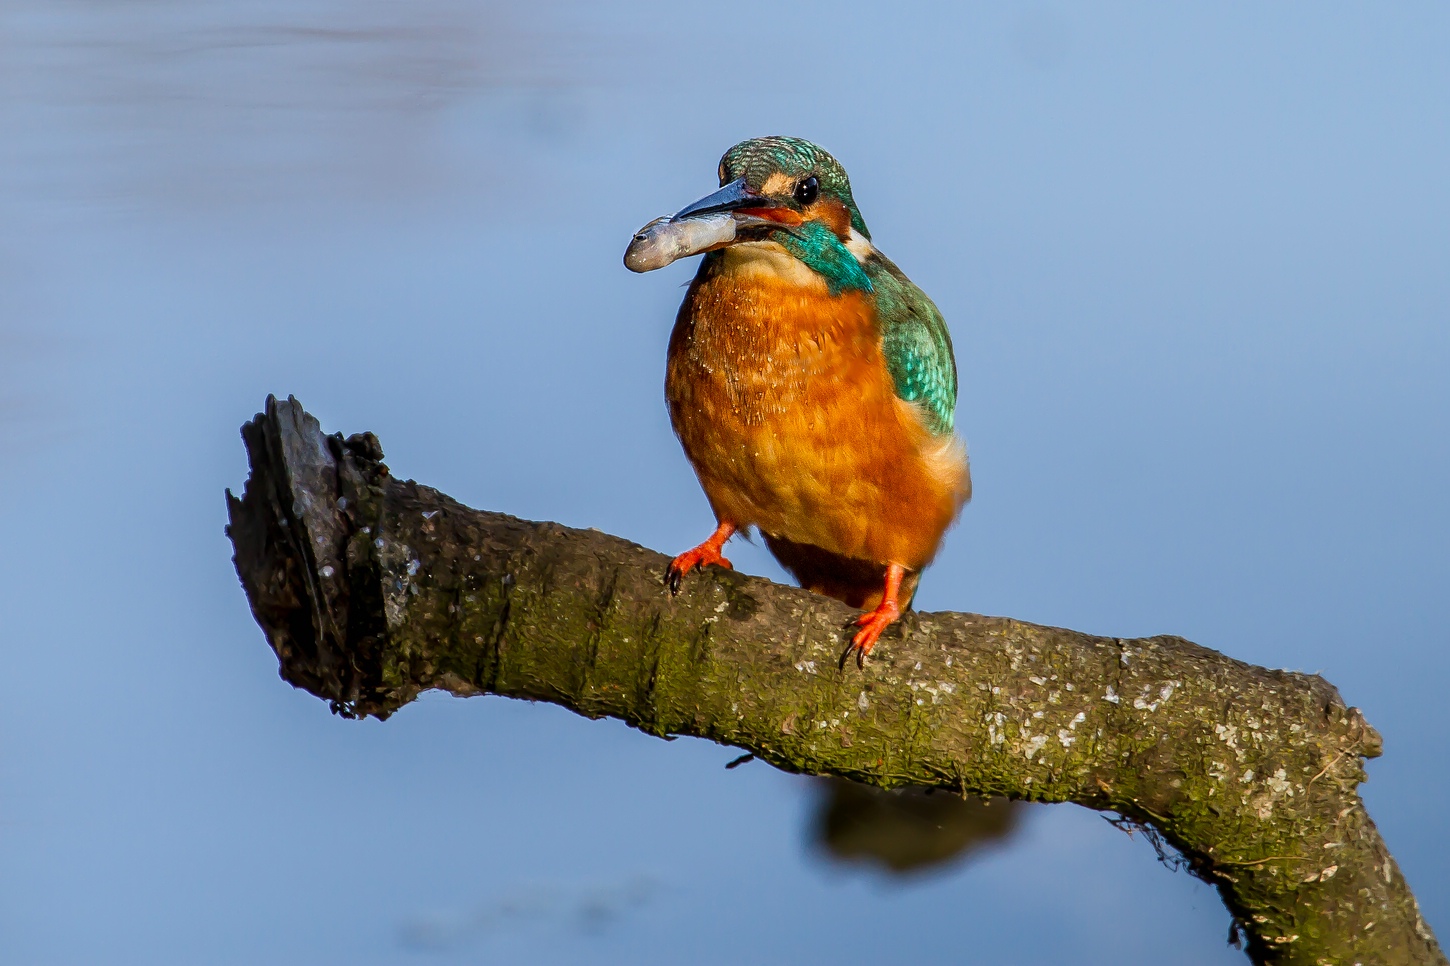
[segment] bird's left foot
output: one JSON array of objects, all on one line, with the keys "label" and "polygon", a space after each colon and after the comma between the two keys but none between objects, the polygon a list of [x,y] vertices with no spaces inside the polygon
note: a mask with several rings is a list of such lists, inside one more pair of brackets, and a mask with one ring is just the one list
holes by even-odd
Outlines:
[{"label": "bird's left foot", "polygon": [[842,666],[854,651],[858,668],[863,668],[866,656],[870,653],[883,632],[902,615],[897,597],[906,571],[902,566],[893,564],[888,567],[882,601],[874,610],[863,614],[852,623],[860,629],[854,634],[851,644],[842,656]]},{"label": "bird's left foot", "polygon": [[679,592],[684,576],[694,569],[713,564],[729,569],[733,569],[731,563],[721,553],[723,546],[736,531],[736,526],[728,523],[721,523],[713,534],[704,543],[674,558],[667,569],[664,579],[673,596]]}]

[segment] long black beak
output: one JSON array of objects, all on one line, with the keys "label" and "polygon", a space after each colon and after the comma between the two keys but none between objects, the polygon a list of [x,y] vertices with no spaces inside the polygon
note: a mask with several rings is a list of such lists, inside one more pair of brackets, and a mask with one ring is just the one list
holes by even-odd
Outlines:
[{"label": "long black beak", "polygon": [[673,215],[671,220],[677,220],[692,216],[737,210],[742,208],[761,207],[764,198],[747,185],[746,180],[742,177],[733,181],[710,194],[685,207]]}]

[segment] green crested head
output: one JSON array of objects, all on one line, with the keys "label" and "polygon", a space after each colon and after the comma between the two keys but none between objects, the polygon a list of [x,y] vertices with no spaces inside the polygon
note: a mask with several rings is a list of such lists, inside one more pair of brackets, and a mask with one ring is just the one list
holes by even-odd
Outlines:
[{"label": "green crested head", "polygon": [[719,180],[722,187],[741,179],[751,190],[777,204],[802,212],[809,208],[841,207],[848,218],[849,227],[869,240],[870,234],[852,196],[848,175],[841,164],[825,149],[805,139],[786,136],[768,136],[745,140],[730,148],[720,160]]}]

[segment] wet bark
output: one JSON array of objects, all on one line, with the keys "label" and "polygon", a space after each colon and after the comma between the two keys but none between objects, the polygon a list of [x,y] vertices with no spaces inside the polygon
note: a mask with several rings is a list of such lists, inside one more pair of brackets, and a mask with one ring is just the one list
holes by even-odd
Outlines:
[{"label": "wet bark", "polygon": [[1357,793],[1365,759],[1381,753],[1378,733],[1322,677],[1250,666],[1179,638],[1113,639],[970,613],[911,613],[885,637],[863,670],[839,664],[852,611],[833,600],[717,568],[693,576],[675,599],[660,584],[667,557],[616,537],[471,509],[428,487],[390,476],[373,435],[327,436],[295,400],[268,399],[266,411],[242,429],[252,469],[243,498],[228,497],[236,566],[257,620],[278,656],[282,678],[326,700],[339,715],[386,717],[427,688],[551,701],[590,717],[613,716],[654,735],[695,735],[743,749],[787,771],[842,777],[883,787],[926,786],[977,795],[1087,805],[1152,829],[1179,852],[1190,871],[1217,886],[1257,964],[1445,964],[1445,958]]}]

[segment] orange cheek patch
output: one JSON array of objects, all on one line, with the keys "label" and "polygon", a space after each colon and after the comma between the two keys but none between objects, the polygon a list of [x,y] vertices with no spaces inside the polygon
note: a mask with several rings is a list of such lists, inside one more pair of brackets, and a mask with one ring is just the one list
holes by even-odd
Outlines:
[{"label": "orange cheek patch", "polygon": [[818,220],[825,224],[840,238],[844,240],[849,237],[851,229],[850,213],[844,204],[834,199],[820,201],[814,207],[814,213]]},{"label": "orange cheek patch", "polygon": [[790,208],[780,207],[743,208],[738,210],[740,214],[771,221],[788,226],[798,226],[809,220],[817,220],[825,224],[840,238],[844,240],[849,237],[851,229],[850,215],[845,205],[833,199],[819,202],[809,207],[806,212],[800,212]]}]

